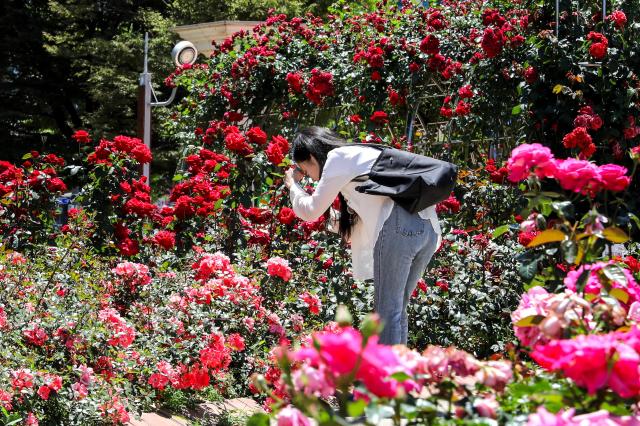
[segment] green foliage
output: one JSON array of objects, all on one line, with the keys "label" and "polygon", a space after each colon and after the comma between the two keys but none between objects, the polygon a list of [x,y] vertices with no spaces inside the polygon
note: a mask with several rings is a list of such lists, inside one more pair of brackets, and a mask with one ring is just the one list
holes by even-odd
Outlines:
[{"label": "green foliage", "polygon": [[[168,74],[173,68],[168,52],[179,38],[171,30],[174,26],[229,19],[250,20],[264,20],[270,8],[291,15],[300,15],[308,11],[320,14],[326,13],[328,2],[292,1],[287,2],[238,0],[233,1],[153,0],[138,1],[124,0],[101,2],[86,0],[61,0],[26,2],[19,0],[3,1],[0,22],[3,34],[0,45],[3,52],[11,52],[0,57],[1,78],[0,95],[5,101],[0,109],[0,140],[4,140],[1,158],[17,159],[25,149],[55,151],[68,158],[69,138],[75,129],[89,129],[98,137],[112,137],[118,134],[136,134],[138,76],[142,72],[144,32],[150,32],[149,69],[155,75],[154,84],[159,98],[166,98],[169,93],[160,86],[160,77]],[[169,149],[173,139],[171,135],[163,134],[154,122],[154,148],[159,151]],[[156,163],[154,172],[175,171],[175,158],[168,163]]]}]

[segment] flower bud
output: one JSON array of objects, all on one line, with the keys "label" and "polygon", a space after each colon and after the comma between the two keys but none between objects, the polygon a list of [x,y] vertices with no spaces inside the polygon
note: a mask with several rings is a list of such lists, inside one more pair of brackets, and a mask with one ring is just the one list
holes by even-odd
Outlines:
[{"label": "flower bud", "polygon": [[384,325],[377,314],[368,314],[364,320],[361,327],[361,331],[364,338],[363,343],[370,337],[374,335],[378,335],[383,329]]},{"label": "flower bud", "polygon": [[352,325],[353,319],[347,307],[341,304],[337,307],[335,319],[339,326],[344,327]]}]

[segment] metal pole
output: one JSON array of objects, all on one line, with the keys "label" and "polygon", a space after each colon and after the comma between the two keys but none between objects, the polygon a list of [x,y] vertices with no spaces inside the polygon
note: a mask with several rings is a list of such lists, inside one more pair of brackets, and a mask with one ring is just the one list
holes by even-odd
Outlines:
[{"label": "metal pole", "polygon": [[560,38],[560,0],[556,0],[556,38]]},{"label": "metal pole", "polygon": [[[143,72],[140,76],[139,84],[142,89],[141,100],[143,104],[142,107],[142,127],[141,131],[144,144],[150,149],[151,147],[151,76],[148,70],[148,33],[145,33],[144,46],[144,59]],[[145,176],[147,180],[147,184],[150,184],[150,164],[146,162],[143,166],[143,176]]]},{"label": "metal pole", "polygon": [[602,16],[603,22],[605,22],[606,16],[606,0],[603,0],[602,5],[603,3],[602,12]]}]

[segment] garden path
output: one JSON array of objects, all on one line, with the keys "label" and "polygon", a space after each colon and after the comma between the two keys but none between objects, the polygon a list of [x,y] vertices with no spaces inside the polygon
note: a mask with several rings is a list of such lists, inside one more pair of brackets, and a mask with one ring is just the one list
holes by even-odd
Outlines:
[{"label": "garden path", "polygon": [[[210,402],[199,404],[192,412],[193,417],[199,419],[214,419],[221,416],[226,412],[234,412],[240,414],[250,414],[256,412],[262,411],[260,405],[250,398],[238,398],[217,402]],[[133,420],[126,426],[186,426],[191,424],[189,420],[183,417],[176,415],[164,410],[160,410],[153,413],[143,413],[141,420]]]}]

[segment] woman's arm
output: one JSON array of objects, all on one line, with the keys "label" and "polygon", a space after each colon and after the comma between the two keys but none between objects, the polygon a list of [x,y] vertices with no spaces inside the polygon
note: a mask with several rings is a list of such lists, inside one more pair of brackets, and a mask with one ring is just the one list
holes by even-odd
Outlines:
[{"label": "woman's arm", "polygon": [[344,164],[343,159],[330,153],[327,158],[321,177],[313,194],[309,195],[297,182],[290,186],[290,196],[295,214],[303,220],[308,221],[314,220],[321,216],[331,205],[342,188],[355,177],[348,164]]}]

